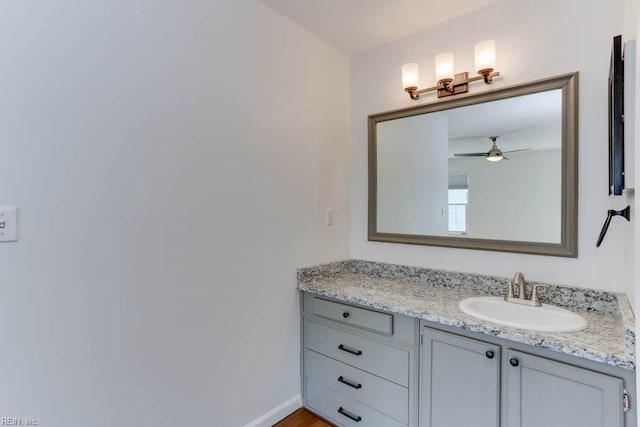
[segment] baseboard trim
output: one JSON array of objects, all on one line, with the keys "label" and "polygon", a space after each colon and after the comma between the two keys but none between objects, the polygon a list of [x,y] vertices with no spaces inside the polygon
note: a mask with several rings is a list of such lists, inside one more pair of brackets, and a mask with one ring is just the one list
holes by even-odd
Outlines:
[{"label": "baseboard trim", "polygon": [[245,425],[244,427],[272,427],[277,422],[281,420],[291,413],[302,407],[301,394],[297,394],[291,398],[276,407],[254,420]]}]

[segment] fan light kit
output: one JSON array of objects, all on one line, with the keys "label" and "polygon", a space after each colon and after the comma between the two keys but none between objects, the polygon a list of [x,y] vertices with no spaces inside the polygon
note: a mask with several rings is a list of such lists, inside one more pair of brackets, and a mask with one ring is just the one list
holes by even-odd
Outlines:
[{"label": "fan light kit", "polygon": [[474,49],[475,53],[475,64],[478,76],[469,78],[469,72],[454,73],[454,64],[453,53],[449,52],[439,54],[435,58],[435,73],[437,82],[436,86],[418,90],[419,78],[418,66],[415,62],[402,65],[402,78],[403,88],[413,100],[418,100],[421,94],[433,91],[437,91],[438,98],[468,92],[468,85],[470,82],[482,80],[487,84],[491,84],[493,77],[501,76],[499,72],[495,70],[496,57],[495,40],[486,40],[476,44]]},{"label": "fan light kit", "polygon": [[498,148],[496,142],[499,136],[492,136],[488,138],[492,141],[492,147],[488,152],[466,153],[454,153],[454,157],[485,157],[489,161],[496,162],[502,160],[509,160],[509,158],[505,157],[503,153],[509,153],[525,151],[531,150],[529,148],[523,149],[504,151],[504,152]]}]

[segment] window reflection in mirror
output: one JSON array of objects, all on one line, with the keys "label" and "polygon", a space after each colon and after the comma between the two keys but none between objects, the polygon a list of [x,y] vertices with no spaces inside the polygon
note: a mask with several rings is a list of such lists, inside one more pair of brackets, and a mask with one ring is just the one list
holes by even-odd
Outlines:
[{"label": "window reflection in mirror", "polygon": [[449,234],[466,234],[469,232],[468,217],[469,191],[469,179],[468,175],[450,175],[448,181],[448,230]]}]

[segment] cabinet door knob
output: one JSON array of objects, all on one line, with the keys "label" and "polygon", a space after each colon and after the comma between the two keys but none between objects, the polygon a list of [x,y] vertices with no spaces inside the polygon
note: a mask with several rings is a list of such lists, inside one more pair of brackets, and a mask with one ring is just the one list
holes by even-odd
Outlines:
[{"label": "cabinet door knob", "polygon": [[345,319],[349,317],[350,315],[350,313],[345,311],[344,313],[343,311],[343,318],[345,318]]},{"label": "cabinet door knob", "polygon": [[487,358],[492,359],[494,358],[494,351],[490,350],[487,350],[485,354]]},{"label": "cabinet door knob", "polygon": [[517,358],[511,358],[510,361],[509,361],[512,366],[517,367],[519,364],[519,362]]}]

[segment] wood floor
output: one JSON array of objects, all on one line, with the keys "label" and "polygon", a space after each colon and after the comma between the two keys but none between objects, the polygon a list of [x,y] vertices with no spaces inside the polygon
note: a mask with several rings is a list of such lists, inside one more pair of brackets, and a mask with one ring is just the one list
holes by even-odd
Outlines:
[{"label": "wood floor", "polygon": [[296,411],[284,419],[275,424],[273,427],[333,427],[332,425],[326,422],[305,409],[301,408]]}]

